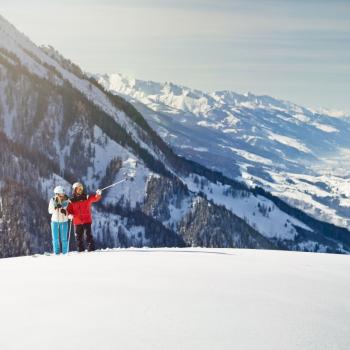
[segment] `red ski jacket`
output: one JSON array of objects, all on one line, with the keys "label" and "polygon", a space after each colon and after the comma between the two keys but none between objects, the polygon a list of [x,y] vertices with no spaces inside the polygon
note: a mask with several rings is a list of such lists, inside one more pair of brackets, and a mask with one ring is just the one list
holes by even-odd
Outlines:
[{"label": "red ski jacket", "polygon": [[75,225],[88,224],[92,224],[91,206],[93,202],[97,202],[101,199],[101,195],[93,194],[91,195],[83,195],[76,197],[72,198],[70,203],[67,208],[68,214],[73,215],[73,224]]}]

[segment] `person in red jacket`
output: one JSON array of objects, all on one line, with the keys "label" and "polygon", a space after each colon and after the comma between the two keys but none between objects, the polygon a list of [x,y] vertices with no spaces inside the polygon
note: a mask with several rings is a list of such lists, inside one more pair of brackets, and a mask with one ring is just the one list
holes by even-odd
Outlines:
[{"label": "person in red jacket", "polygon": [[91,228],[92,220],[91,207],[92,203],[99,201],[102,193],[101,190],[97,190],[95,194],[86,195],[84,192],[84,188],[82,184],[78,182],[73,184],[73,196],[70,200],[67,210],[68,214],[73,215],[73,222],[75,230],[75,235],[79,252],[85,251],[84,242],[84,231],[86,235],[87,245],[88,251],[92,251],[95,250],[95,246]]}]

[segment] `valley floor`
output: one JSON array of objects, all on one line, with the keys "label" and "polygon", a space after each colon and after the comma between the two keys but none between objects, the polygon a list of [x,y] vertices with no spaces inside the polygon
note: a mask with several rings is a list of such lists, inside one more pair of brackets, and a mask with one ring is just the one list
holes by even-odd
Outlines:
[{"label": "valley floor", "polygon": [[203,349],[260,349],[279,350],[304,349],[349,349],[350,339],[350,256],[340,255],[241,249],[147,249],[134,249],[101,250],[93,253],[71,253],[67,256],[43,256],[0,259],[1,284],[0,289],[1,330],[0,349],[58,349],[91,350],[101,349],[142,350]]}]

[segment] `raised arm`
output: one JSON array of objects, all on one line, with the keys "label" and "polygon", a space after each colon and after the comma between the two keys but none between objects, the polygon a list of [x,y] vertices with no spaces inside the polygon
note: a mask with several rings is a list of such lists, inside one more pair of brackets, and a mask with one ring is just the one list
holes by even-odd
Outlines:
[{"label": "raised arm", "polygon": [[99,194],[90,194],[88,197],[88,200],[90,203],[97,202],[103,197]]}]

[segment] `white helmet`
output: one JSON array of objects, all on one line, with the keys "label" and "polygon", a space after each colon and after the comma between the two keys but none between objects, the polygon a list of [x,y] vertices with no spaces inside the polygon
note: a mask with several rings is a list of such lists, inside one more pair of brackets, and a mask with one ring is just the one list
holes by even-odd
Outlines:
[{"label": "white helmet", "polygon": [[78,182],[75,182],[72,186],[73,190],[74,190],[79,187],[82,187],[83,189],[83,187],[82,183]]},{"label": "white helmet", "polygon": [[61,186],[56,186],[54,189],[54,193],[57,194],[65,194],[65,191],[63,187]]}]

